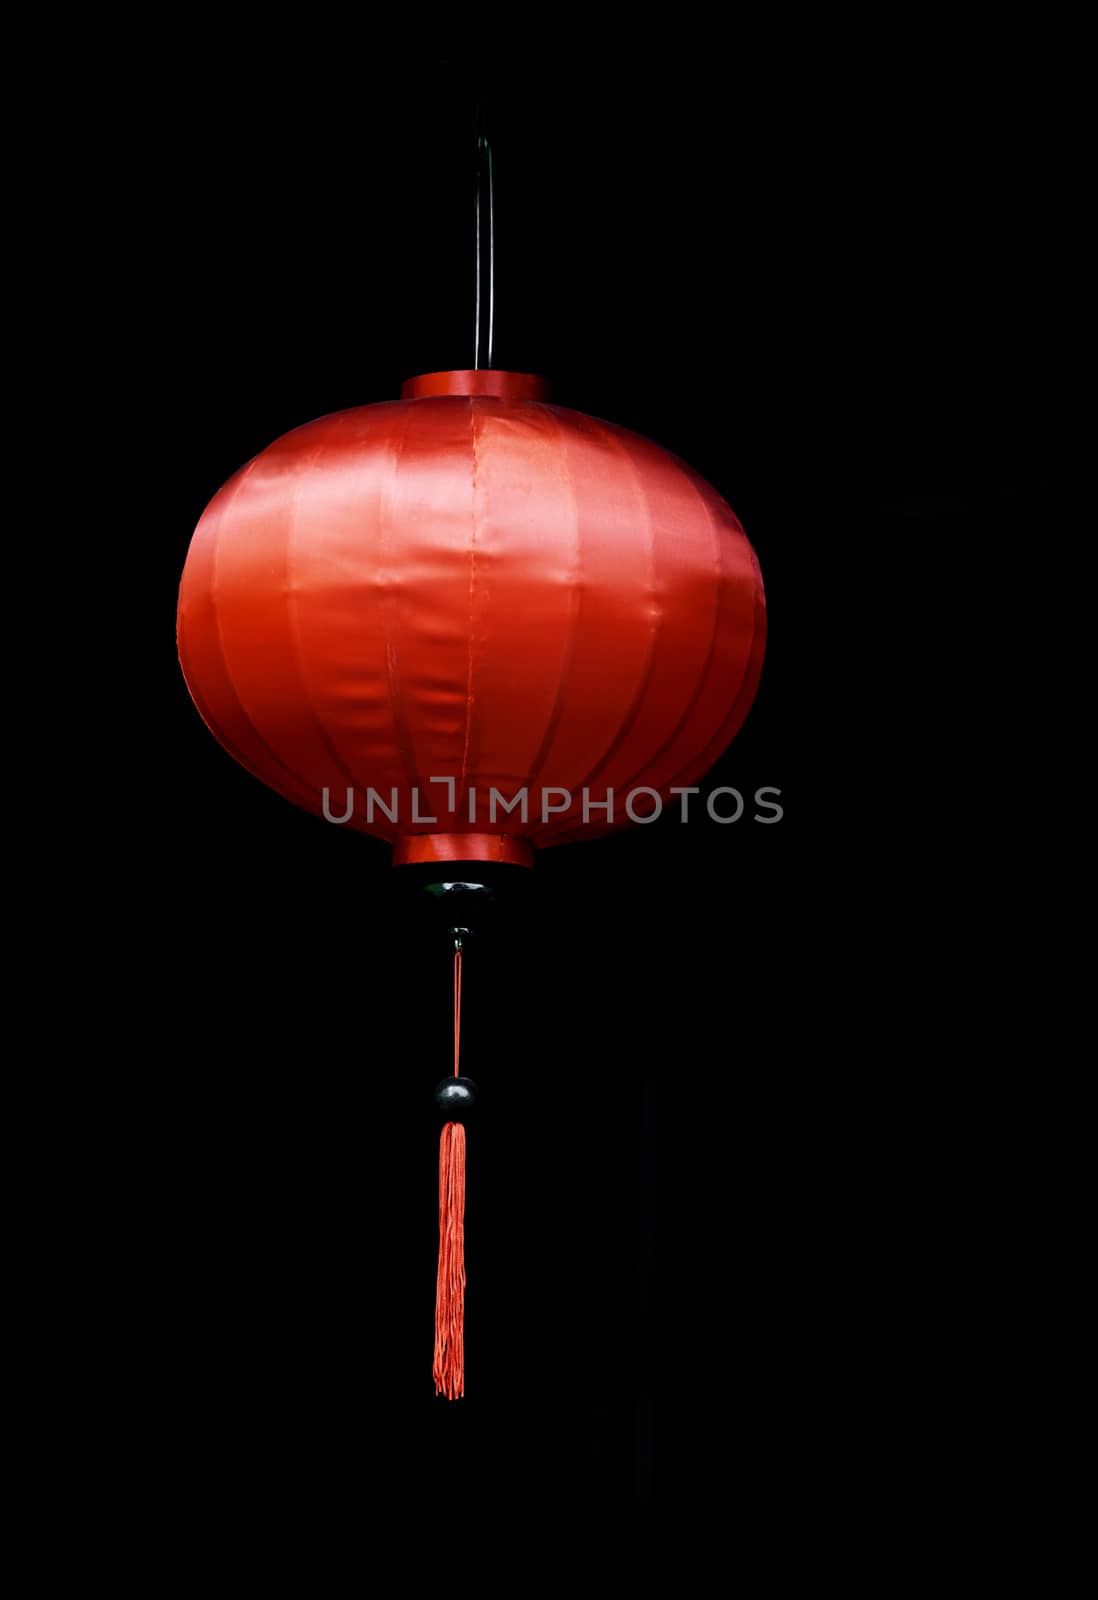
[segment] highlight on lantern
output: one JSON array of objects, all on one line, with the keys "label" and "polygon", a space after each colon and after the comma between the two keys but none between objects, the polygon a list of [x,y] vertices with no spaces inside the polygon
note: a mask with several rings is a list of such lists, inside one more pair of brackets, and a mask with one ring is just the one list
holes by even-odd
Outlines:
[{"label": "highlight on lantern", "polygon": [[[371,826],[381,815],[391,824],[429,825],[439,823],[442,815],[453,818],[461,814],[470,824],[485,823],[493,825],[507,816],[527,825],[533,816],[545,824],[576,809],[575,822],[603,827],[625,819],[637,824],[652,823],[662,815],[665,801],[657,790],[642,785],[617,795],[611,788],[596,796],[585,786],[577,799],[566,787],[540,786],[533,796],[524,785],[508,797],[492,786],[485,796],[472,786],[466,793],[464,807],[459,807],[454,777],[431,777],[427,783],[447,788],[446,804],[442,806],[438,795],[426,796],[416,786],[410,787],[405,815],[401,814],[402,791],[393,786],[386,800],[377,789],[368,786],[358,797],[353,786],[346,786],[341,811],[334,809],[329,786],[322,788],[322,815],[336,825],[348,823],[358,814]],[[732,786],[720,786],[709,792],[702,808],[707,819],[718,824],[737,823],[746,813],[744,794]],[[754,791],[752,820],[770,825],[781,820],[785,809],[776,802],[782,791],[774,786],[761,786]],[[701,794],[700,787],[675,786],[667,792],[679,800],[679,819],[683,824],[696,819],[700,810],[692,806],[693,798]]]}]

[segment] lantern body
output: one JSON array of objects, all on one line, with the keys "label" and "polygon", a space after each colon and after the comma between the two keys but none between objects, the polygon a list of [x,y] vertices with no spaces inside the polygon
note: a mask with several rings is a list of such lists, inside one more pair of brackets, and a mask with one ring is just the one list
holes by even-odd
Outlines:
[{"label": "lantern body", "polygon": [[678,459],[630,431],[544,402],[539,381],[518,374],[433,374],[405,385],[406,398],[323,417],[280,438],[236,474],[214,497],[193,535],[180,590],[177,641],[191,696],[217,739],[254,775],[309,812],[347,818],[347,825],[392,841],[396,860],[531,858],[532,848],[612,830],[650,813],[672,788],[695,783],[732,739],[754,699],[764,649],[765,611],[759,567],[737,518],[712,487]]}]

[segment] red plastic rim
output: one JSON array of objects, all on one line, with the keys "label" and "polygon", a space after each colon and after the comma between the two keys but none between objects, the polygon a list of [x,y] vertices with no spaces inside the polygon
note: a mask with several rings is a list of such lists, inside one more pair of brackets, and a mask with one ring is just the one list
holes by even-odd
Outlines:
[{"label": "red plastic rim", "polygon": [[487,369],[444,371],[422,375],[408,379],[402,384],[401,399],[445,396],[489,396],[509,401],[524,400],[545,400],[549,398],[550,386],[547,380],[538,376]]}]

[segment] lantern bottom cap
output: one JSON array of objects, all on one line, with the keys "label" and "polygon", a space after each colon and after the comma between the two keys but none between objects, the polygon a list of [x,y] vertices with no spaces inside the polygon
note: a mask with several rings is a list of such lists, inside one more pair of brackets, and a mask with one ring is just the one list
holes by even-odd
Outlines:
[{"label": "lantern bottom cap", "polygon": [[527,840],[506,834],[476,833],[411,835],[398,839],[393,846],[392,865],[398,866],[411,864],[456,861],[497,862],[534,868],[534,846]]}]

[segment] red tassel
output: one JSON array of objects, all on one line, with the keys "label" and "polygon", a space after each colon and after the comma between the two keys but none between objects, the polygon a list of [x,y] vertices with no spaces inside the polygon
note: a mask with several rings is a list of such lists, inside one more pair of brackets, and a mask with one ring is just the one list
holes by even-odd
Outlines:
[{"label": "red tassel", "polygon": [[465,1275],[464,1258],[464,1223],[466,1138],[463,1124],[448,1122],[441,1131],[439,1175],[439,1251],[436,1299],[434,1373],[436,1392],[452,1400],[462,1397],[464,1390],[464,1363],[463,1336]]},{"label": "red tassel", "polygon": [[[464,1221],[466,1142],[464,1125],[448,1121],[441,1130],[439,1172],[439,1251],[436,1294],[434,1373],[436,1392],[452,1400],[464,1396],[464,1355],[463,1340],[465,1275],[464,1258]],[[460,1074],[460,1044],[462,951],[459,937],[455,946],[453,977],[454,1023],[454,1077]]]}]

